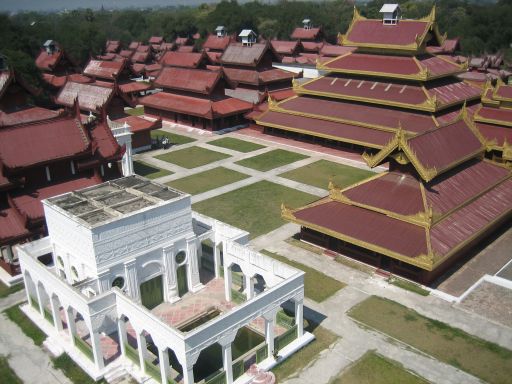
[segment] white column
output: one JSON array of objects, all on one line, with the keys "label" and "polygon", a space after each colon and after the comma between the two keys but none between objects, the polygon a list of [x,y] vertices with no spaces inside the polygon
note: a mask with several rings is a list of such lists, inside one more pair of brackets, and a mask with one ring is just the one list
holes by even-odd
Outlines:
[{"label": "white column", "polygon": [[134,300],[138,302],[140,299],[137,273],[136,266],[136,260],[132,259],[124,263],[127,289],[129,296]]},{"label": "white column", "polygon": [[202,284],[200,282],[198,261],[197,242],[198,241],[194,238],[187,240],[188,256],[188,279],[190,290],[193,292],[195,292],[202,288]]},{"label": "white column", "polygon": [[75,318],[73,310],[71,307],[69,307],[65,309],[66,320],[71,340],[72,344],[75,345],[75,341],[74,337],[77,333],[76,328]]},{"label": "white column", "polygon": [[146,340],[144,336],[143,337],[143,332],[138,333],[137,331],[136,335],[137,341],[137,346],[139,357],[139,362],[141,371],[145,374],[145,362],[147,351]]},{"label": "white column", "polygon": [[193,368],[199,356],[199,351],[193,354],[187,354],[187,353],[177,356],[180,363],[182,367],[183,373],[183,384],[194,384],[195,382],[194,377]]},{"label": "white column", "polygon": [[97,368],[97,369],[102,370],[104,367],[104,363],[103,354],[101,348],[101,344],[100,337],[98,332],[93,330],[91,326],[90,331],[90,333],[92,348],[94,359],[95,364]]},{"label": "white column", "polygon": [[215,278],[220,278],[220,252],[216,243],[214,241],[214,247],[213,251],[214,259]]},{"label": "white column", "polygon": [[44,317],[44,307],[42,293],[40,290],[40,288],[39,284],[40,283],[36,284],[36,295],[37,297],[40,314]]},{"label": "white column", "polygon": [[227,265],[225,261],[224,268],[225,297],[226,301],[230,301],[232,300],[231,289],[232,285],[232,281],[231,268],[227,267]]},{"label": "white column", "polygon": [[245,284],[245,293],[248,301],[254,297],[254,284],[252,276],[244,274]]},{"label": "white column", "polygon": [[274,326],[277,312],[280,308],[275,308],[262,315],[264,316],[265,322],[265,337],[268,349],[268,357],[272,357],[274,352],[274,341],[275,337]]},{"label": "white column", "polygon": [[51,296],[50,301],[51,309],[54,322],[54,325],[57,330],[57,331],[61,331],[63,328],[62,321],[60,315],[60,308],[59,308],[57,299]]},{"label": "white column", "polygon": [[183,374],[184,384],[193,384],[195,383],[194,379],[193,366],[189,367],[185,367],[183,370]]},{"label": "white column", "polygon": [[98,285],[99,293],[107,292],[110,288],[110,271],[106,270],[98,273]]},{"label": "white column", "polygon": [[163,249],[163,261],[165,269],[165,275],[166,285],[165,292],[166,290],[167,301],[172,303],[179,300],[179,296],[178,292],[175,259],[174,251],[173,247],[168,247]]},{"label": "white column", "polygon": [[232,347],[231,342],[230,342],[225,345],[222,345],[223,369],[224,368],[225,373],[226,381],[227,384],[231,384],[233,382],[232,361]]},{"label": "white column", "polygon": [[297,326],[297,337],[299,338],[304,335],[303,334],[303,299],[296,299],[294,300],[295,306],[295,323]]},{"label": "white column", "polygon": [[122,356],[126,358],[126,347],[127,339],[126,324],[123,318],[122,317],[117,319],[118,333],[119,343],[121,351]]},{"label": "white column", "polygon": [[162,384],[168,384],[168,378],[170,374],[169,355],[168,349],[167,348],[163,349],[159,348],[158,350],[159,356],[159,362],[162,379]]}]

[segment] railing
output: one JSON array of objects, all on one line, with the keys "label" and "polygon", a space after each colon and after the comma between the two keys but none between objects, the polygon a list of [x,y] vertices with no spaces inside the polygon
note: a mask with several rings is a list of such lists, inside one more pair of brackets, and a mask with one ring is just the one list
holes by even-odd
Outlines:
[{"label": "railing", "polygon": [[212,378],[207,381],[205,381],[205,384],[225,384],[226,382],[226,378],[225,371],[223,371],[221,372]]},{"label": "railing", "polygon": [[127,343],[125,343],[125,353],[127,358],[133,362],[138,366],[140,365],[138,351]]},{"label": "railing", "polygon": [[256,352],[256,363],[259,363],[264,360],[268,357],[268,348],[267,344],[264,343]]},{"label": "railing", "polygon": [[291,328],[281,335],[275,338],[275,346],[276,350],[280,350],[289,344],[297,338],[297,327],[296,325]]},{"label": "railing", "polygon": [[233,380],[235,380],[244,374],[245,369],[244,364],[244,360],[242,359],[238,361],[234,363],[233,362],[232,370],[233,376]]},{"label": "railing", "polygon": [[158,367],[154,364],[146,360],[144,362],[146,373],[147,373],[153,378],[157,381],[160,382],[161,380],[161,373],[159,367]]},{"label": "railing", "polygon": [[78,336],[77,335],[73,335],[74,340],[75,342],[75,346],[88,358],[92,361],[94,361],[94,357],[92,349],[87,343]]}]

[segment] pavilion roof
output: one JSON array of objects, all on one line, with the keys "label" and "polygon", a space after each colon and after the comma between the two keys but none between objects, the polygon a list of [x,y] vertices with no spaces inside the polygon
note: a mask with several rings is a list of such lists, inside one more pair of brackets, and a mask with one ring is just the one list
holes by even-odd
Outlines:
[{"label": "pavilion roof", "polygon": [[381,253],[431,271],[463,245],[504,217],[512,213],[512,182],[510,170],[487,161],[473,159],[426,184],[411,175],[396,171],[382,173],[343,189],[330,185],[329,197],[294,210],[283,207],[283,217],[296,223],[330,235],[361,247]]},{"label": "pavilion roof", "polygon": [[222,77],[222,71],[213,71],[184,68],[172,67],[164,67],[154,82],[155,86],[170,89],[174,89],[206,94],[211,94],[214,90],[217,84]]},{"label": "pavilion roof", "polygon": [[129,93],[145,91],[153,87],[149,84],[147,82],[133,81],[132,81],[127,83],[121,84],[119,85],[119,89],[124,93]]},{"label": "pavilion roof", "polygon": [[203,52],[185,52],[169,51],[165,53],[159,63],[164,66],[180,67],[197,68],[202,64],[206,57],[206,54]]},{"label": "pavilion roof", "polygon": [[25,226],[25,220],[21,214],[14,208],[9,208],[0,211],[0,240],[3,244],[28,236],[29,232]]},{"label": "pavilion roof", "polygon": [[302,27],[298,27],[296,28],[295,28],[291,35],[291,39],[302,40],[314,40],[318,38],[320,36],[321,32],[321,28],[312,28],[306,29]]},{"label": "pavilion roof", "polygon": [[[397,24],[392,25],[384,24],[382,19],[368,19],[360,15],[355,7],[353,19],[345,35],[341,37],[341,43],[346,46],[352,46],[364,48],[373,48],[415,52],[419,50],[432,35],[439,40],[445,40],[439,34],[435,20],[435,5],[429,16],[418,20],[412,20],[400,19]],[[433,30],[433,34],[428,34]]]},{"label": "pavilion roof", "polygon": [[195,47],[191,45],[182,45],[177,48],[177,52],[186,52],[190,53],[195,51]]},{"label": "pavilion roof", "polygon": [[275,52],[279,54],[291,55],[295,53],[299,48],[301,43],[298,41],[296,41],[271,40],[270,43]]},{"label": "pavilion roof", "polygon": [[497,108],[482,106],[475,112],[474,116],[474,120],[478,122],[505,126],[512,127],[512,109],[502,108]]},{"label": "pavilion roof", "polygon": [[222,36],[224,37],[219,37],[215,34],[209,34],[206,40],[203,44],[203,49],[220,51],[224,51],[227,47],[232,41],[232,37],[230,35]]},{"label": "pavilion roof", "polygon": [[108,103],[115,93],[114,88],[110,87],[97,85],[97,83],[89,84],[82,84],[68,81],[58,94],[55,103],[61,105],[71,108],[74,104],[77,98],[81,109],[83,109],[94,112],[98,112]]},{"label": "pavilion roof", "polygon": [[299,94],[308,94],[377,104],[433,112],[450,107],[457,104],[461,104],[465,101],[479,99],[481,95],[481,88],[454,78],[435,80],[423,84],[392,81],[387,81],[383,79],[364,77],[357,78],[340,75],[331,75],[317,78],[305,83],[295,83],[294,89]]},{"label": "pavilion roof", "polygon": [[190,42],[190,38],[188,37],[177,37],[175,41],[175,44],[178,45],[186,45]]},{"label": "pavilion roof", "polygon": [[150,52],[148,51],[142,52],[144,51],[137,51],[131,56],[130,61],[131,59],[132,63],[144,63],[148,61],[150,54]]},{"label": "pavilion roof", "polygon": [[137,52],[150,52],[151,48],[150,45],[145,45],[141,44],[137,46],[136,51]]},{"label": "pavilion roof", "polygon": [[210,63],[213,64],[220,64],[220,59],[222,55],[222,52],[212,51],[207,51],[206,54],[208,57]]},{"label": "pavilion roof", "polygon": [[120,41],[114,41],[108,40],[106,43],[106,52],[109,53],[114,53],[118,51],[120,47]]},{"label": "pavilion roof", "polygon": [[416,57],[410,56],[377,55],[373,54],[350,52],[346,54],[319,64],[318,68],[336,73],[355,74],[393,78],[424,81],[461,73],[466,70],[465,64],[458,64],[455,60],[448,56],[441,56],[423,55]]},{"label": "pavilion roof", "polygon": [[124,117],[113,120],[114,122],[122,124],[127,123],[130,127],[131,132],[135,133],[145,131],[161,128],[162,126],[162,120],[160,119],[153,121],[147,120],[137,116],[131,116],[129,115]]},{"label": "pavilion roof", "polygon": [[269,47],[269,43],[256,43],[249,46],[245,46],[240,43],[231,43],[224,52],[221,57],[221,64],[231,64],[245,66],[249,66],[253,67],[257,66],[267,51]]},{"label": "pavilion roof", "polygon": [[90,141],[85,130],[80,121],[73,117],[63,117],[55,119],[17,125],[9,127],[5,127],[0,130],[0,158],[3,164],[6,168],[15,169],[25,168],[38,164],[42,164],[62,159],[71,158],[90,151]]},{"label": "pavilion roof", "polygon": [[339,45],[335,45],[326,43],[324,43],[319,53],[323,56],[330,57],[337,57],[353,51],[357,48],[354,47],[347,47]]},{"label": "pavilion roof", "polygon": [[136,50],[139,46],[139,45],[143,44],[141,42],[133,41],[129,44],[129,45],[128,49],[132,50]]},{"label": "pavilion roof", "polygon": [[408,138],[401,129],[397,131],[395,137],[379,152],[374,155],[363,154],[363,157],[370,166],[374,166],[398,151],[400,155],[405,156],[412,164],[418,173],[425,181],[429,181],[438,175],[445,172],[470,159],[478,156],[486,150],[485,140],[463,111],[458,119],[453,122]]},{"label": "pavilion roof", "polygon": [[162,36],[153,36],[148,40],[149,44],[159,44],[163,43],[164,40]]},{"label": "pavilion roof", "polygon": [[84,74],[92,77],[96,77],[111,80],[117,78],[123,70],[125,66],[125,61],[110,61],[90,60],[84,70]]},{"label": "pavilion roof", "polygon": [[304,50],[304,51],[309,52],[319,53],[323,47],[325,43],[323,42],[317,42],[305,41],[301,41],[301,44]]},{"label": "pavilion roof", "polygon": [[63,50],[58,50],[51,54],[48,54],[45,49],[41,49],[39,54],[36,59],[35,63],[38,68],[45,71],[52,71],[58,64],[64,55]]},{"label": "pavilion roof", "polygon": [[295,73],[275,68],[263,71],[259,71],[252,69],[243,69],[224,67],[222,67],[227,79],[231,82],[237,84],[239,83],[256,85],[267,84],[286,80],[290,80],[297,76]]},{"label": "pavilion roof", "polygon": [[13,125],[29,123],[39,121],[52,119],[59,116],[61,113],[61,111],[55,111],[44,108],[38,107],[31,107],[23,109],[17,111],[8,113],[0,111],[0,127],[11,126]]},{"label": "pavilion roof", "polygon": [[142,105],[159,109],[212,119],[218,117],[229,116],[235,114],[247,112],[252,109],[253,105],[247,102],[229,97],[218,101],[214,101],[207,99],[162,92],[151,95],[139,99]]},{"label": "pavilion roof", "polygon": [[124,49],[119,52],[119,56],[123,57],[127,59],[129,59],[133,56],[135,52],[134,50]]}]

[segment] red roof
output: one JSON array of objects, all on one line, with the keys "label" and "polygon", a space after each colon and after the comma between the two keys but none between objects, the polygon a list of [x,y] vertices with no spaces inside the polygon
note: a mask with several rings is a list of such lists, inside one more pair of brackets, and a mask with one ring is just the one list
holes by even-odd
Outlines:
[{"label": "red roof", "polygon": [[309,52],[313,52],[317,53],[320,52],[324,45],[324,42],[314,42],[302,41],[301,44],[305,51]]},{"label": "red roof", "polygon": [[121,50],[119,54],[121,56],[128,59],[132,57],[132,56],[135,52],[135,51],[127,49],[123,50]]},{"label": "red roof", "polygon": [[146,96],[140,99],[141,104],[148,107],[203,117],[211,119],[246,112],[252,109],[253,105],[244,101],[232,98],[227,98],[223,100],[217,101],[195,97],[173,94],[164,92],[160,92],[152,95]]},{"label": "red roof", "polygon": [[161,44],[163,41],[163,37],[161,36],[152,36],[149,40],[149,44]]},{"label": "red roof", "polygon": [[14,112],[6,113],[0,110],[0,127],[5,126],[9,126],[34,122],[38,121],[47,120],[57,117],[60,113],[60,111],[55,111],[39,107],[31,107]]},{"label": "red roof", "polygon": [[494,123],[502,123],[505,125],[512,126],[512,109],[497,108],[487,107],[484,106],[476,112],[474,118],[476,121]]},{"label": "red roof", "polygon": [[220,64],[220,59],[222,55],[222,52],[208,51],[206,53],[211,64]]},{"label": "red roof", "polygon": [[83,84],[71,82],[67,82],[66,84],[59,93],[55,101],[57,104],[69,107],[73,106],[77,98],[81,109],[94,112],[98,112],[111,98],[114,94],[114,91],[112,87],[99,86],[96,83],[92,84]]},{"label": "red roof", "polygon": [[107,41],[106,44],[106,52],[108,52],[112,53],[117,52],[120,47],[120,42],[118,41]]},{"label": "red roof", "polygon": [[108,61],[90,60],[85,69],[84,70],[84,74],[89,76],[102,78],[105,79],[115,79],[121,72],[124,68],[125,62],[123,61]]},{"label": "red roof", "polygon": [[150,48],[152,48],[148,45],[142,45],[142,44],[138,46],[137,45],[136,52],[150,52]]},{"label": "red roof", "polygon": [[59,50],[50,55],[42,48],[36,60],[36,65],[39,69],[48,71],[52,71],[62,57],[63,56],[63,52]]},{"label": "red roof", "polygon": [[145,91],[151,88],[151,84],[145,83],[147,82],[141,82],[133,81],[128,83],[122,84],[119,85],[119,89],[124,93],[129,93]]},{"label": "red roof", "polygon": [[142,44],[143,43],[134,41],[129,44],[129,49],[131,50],[135,50],[139,47],[138,46]]},{"label": "red roof", "polygon": [[347,47],[339,45],[334,45],[326,43],[321,47],[320,54],[323,56],[335,57],[343,55],[350,52],[354,51],[356,48],[352,47]]},{"label": "red roof", "polygon": [[434,126],[434,122],[432,118],[429,114],[417,113],[395,110],[384,107],[347,102],[343,101],[323,99],[303,96],[299,96],[282,102],[279,105],[280,109],[294,113],[299,113],[313,115],[323,119],[341,120],[348,123],[362,126],[367,125],[378,127],[388,130],[394,131],[401,125],[405,131],[417,133],[429,130]]},{"label": "red roof", "polygon": [[274,51],[275,51],[280,54],[284,54],[291,55],[295,53],[299,47],[301,42],[297,41],[289,41],[275,40],[271,40],[270,42]]},{"label": "red roof", "polygon": [[253,44],[252,46],[244,46],[240,43],[231,43],[226,49],[221,57],[221,62],[224,64],[232,64],[255,67],[260,61],[262,59],[268,48],[268,44],[260,43]]},{"label": "red roof", "polygon": [[16,209],[12,208],[0,210],[0,241],[5,244],[6,243],[29,235],[29,231],[25,228],[25,221]]},{"label": "red roof", "polygon": [[176,44],[179,45],[184,45],[188,44],[189,40],[189,38],[187,37],[177,37],[175,41]]},{"label": "red roof", "polygon": [[228,80],[234,83],[239,83],[257,85],[289,80],[297,76],[297,74],[279,69],[275,68],[264,71],[259,71],[251,69],[240,69],[224,67],[223,70]]},{"label": "red roof", "polygon": [[179,46],[177,49],[178,52],[193,52],[195,51],[195,47],[194,46],[182,45],[183,46]]},{"label": "red roof", "polygon": [[149,51],[143,52],[136,51],[131,57],[131,61],[134,63],[144,63],[148,60],[149,56]]},{"label": "red roof", "polygon": [[363,45],[378,46],[386,45],[399,46],[405,46],[415,44],[417,38],[426,35],[432,23],[426,21],[406,20],[401,20],[395,25],[389,25],[383,24],[382,20],[366,19],[356,19],[351,25],[344,40],[344,45],[348,45],[359,46]]},{"label": "red roof", "polygon": [[129,125],[132,132],[134,133],[151,130],[161,128],[162,126],[162,121],[160,120],[151,121],[137,116],[131,116],[129,115],[112,121],[117,123],[124,124],[125,122]]},{"label": "red roof", "polygon": [[183,52],[169,51],[165,53],[160,61],[160,64],[167,66],[179,67],[198,68],[202,63],[205,57],[204,51],[200,53],[192,52]]},{"label": "red roof", "polygon": [[171,89],[175,89],[207,94],[211,94],[222,75],[220,71],[201,70],[184,68],[168,67],[163,69],[155,80],[154,84],[158,87]]},{"label": "red roof", "polygon": [[410,149],[414,152],[415,156],[426,169],[436,169],[438,173],[450,168],[480,153],[485,149],[483,145],[464,120],[460,119],[459,121],[423,133],[407,140]]},{"label": "red roof", "polygon": [[499,85],[497,88],[496,92],[496,96],[497,96],[502,99],[504,99],[508,101],[512,101],[512,85]]},{"label": "red roof", "polygon": [[71,81],[79,83],[89,83],[94,82],[92,78],[78,74],[73,74],[60,76],[56,76],[49,73],[43,73],[42,76],[44,81],[50,85],[56,88],[62,88],[67,81]]},{"label": "red roof", "polygon": [[120,160],[122,156],[122,149],[116,140],[113,136],[112,131],[106,123],[98,123],[90,132],[92,140],[96,143],[96,149],[95,156],[100,158],[104,160],[108,160],[112,159],[116,160]]},{"label": "red roof", "polygon": [[40,122],[4,128],[0,130],[0,158],[5,167],[15,169],[72,157],[82,154],[90,150],[90,142],[87,136],[85,129],[77,119],[73,118],[61,118],[54,120],[48,120]]},{"label": "red roof", "polygon": [[[331,75],[315,79],[302,85],[300,93],[314,93],[319,92],[327,94],[331,97],[368,102],[379,104],[389,104],[401,107],[433,111],[472,99],[478,99],[481,94],[481,89],[456,79],[450,78],[446,80],[428,82],[424,88],[417,84],[391,82],[382,80],[363,78],[357,79],[341,76]],[[432,101],[436,100],[436,105],[426,104],[429,100]]]},{"label": "red roof", "polygon": [[302,27],[299,27],[295,28],[291,35],[291,39],[310,40],[314,40],[318,38],[320,33],[320,28],[312,28],[306,29]]},{"label": "red roof", "polygon": [[103,181],[97,177],[91,177],[89,178],[81,178],[60,183],[36,189],[24,189],[11,196],[12,198],[13,204],[20,213],[27,216],[31,220],[44,219],[44,212],[41,200],[47,199],[61,194],[99,184]]},{"label": "red roof", "polygon": [[165,42],[161,44],[159,50],[162,51],[169,51],[173,49],[175,45],[175,44],[171,42],[172,43],[169,43]]},{"label": "red roof", "polygon": [[509,144],[512,144],[512,128],[504,126],[483,123],[477,122],[476,125],[482,135],[489,141],[496,140],[496,145],[500,147],[504,145],[505,141]]},{"label": "red roof", "polygon": [[218,37],[218,36],[214,34],[210,34],[207,38],[203,45],[203,49],[208,49],[220,51],[224,51],[231,42],[232,40],[231,36]]},{"label": "red roof", "polygon": [[344,123],[325,120],[318,118],[300,116],[273,111],[269,111],[256,118],[257,123],[263,126],[273,127],[294,132],[305,133],[313,136],[324,137],[329,139],[358,144],[374,148],[383,148],[393,137],[394,133]]},{"label": "red roof", "polygon": [[296,95],[293,89],[289,88],[290,89],[281,89],[273,91],[268,92],[272,99],[273,99],[277,101],[281,101],[287,99]]}]

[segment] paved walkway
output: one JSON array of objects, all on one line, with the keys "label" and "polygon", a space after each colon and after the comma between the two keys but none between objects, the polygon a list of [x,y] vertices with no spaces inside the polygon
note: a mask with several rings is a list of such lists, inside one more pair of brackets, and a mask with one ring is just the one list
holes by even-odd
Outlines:
[{"label": "paved walkway", "polygon": [[[14,323],[8,319],[4,313],[0,313],[0,355],[8,356],[8,362],[10,366],[21,380],[25,383],[52,384],[58,383],[63,384],[71,384],[71,382],[60,370],[54,369],[49,356],[41,347],[35,345],[31,339],[24,335],[20,328]],[[24,291],[20,291],[0,300],[0,312],[27,299]]]}]

